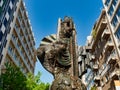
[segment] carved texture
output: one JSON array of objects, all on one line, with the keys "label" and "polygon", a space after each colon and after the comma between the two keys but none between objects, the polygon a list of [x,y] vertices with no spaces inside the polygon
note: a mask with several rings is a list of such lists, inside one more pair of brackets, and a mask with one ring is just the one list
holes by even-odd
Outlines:
[{"label": "carved texture", "polygon": [[[73,36],[73,31],[75,31],[75,29],[71,18],[67,17],[65,17],[64,21],[60,22],[60,28],[61,28],[58,34],[56,35],[53,34],[42,39],[40,46],[37,50],[37,54],[38,58],[45,69],[49,71],[49,72],[53,74],[54,78],[54,80],[51,86],[50,90],[86,90],[85,86],[77,76],[74,76],[74,71],[77,66],[72,66],[74,65],[78,62],[76,62],[77,58],[74,56],[76,55],[76,51],[75,42]],[[55,37],[58,35],[60,37]],[[70,41],[73,40],[73,43]],[[71,45],[73,45],[72,49],[71,46]],[[76,63],[74,63],[75,61]],[[76,71],[75,72],[76,74]]]}]

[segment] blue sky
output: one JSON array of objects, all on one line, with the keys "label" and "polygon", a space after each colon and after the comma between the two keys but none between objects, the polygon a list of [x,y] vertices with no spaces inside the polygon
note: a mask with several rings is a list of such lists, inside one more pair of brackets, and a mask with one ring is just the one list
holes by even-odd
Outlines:
[{"label": "blue sky", "polygon": [[[95,22],[99,16],[101,11],[103,7],[102,0],[24,0],[25,2],[26,8],[28,12],[29,20],[30,18],[32,28],[36,42],[36,48],[38,48],[41,40],[43,37],[57,32],[57,24],[58,18],[64,18],[64,16],[68,16],[72,17],[74,22],[76,26],[77,33],[77,37],[78,45],[85,45],[86,39],[88,35],[90,35],[91,30]],[[51,74],[50,74],[45,70],[43,68],[39,62],[40,61],[37,61],[35,69],[35,74],[39,71],[43,72],[42,73],[41,79],[43,82],[47,82],[51,83],[53,79]]]}]

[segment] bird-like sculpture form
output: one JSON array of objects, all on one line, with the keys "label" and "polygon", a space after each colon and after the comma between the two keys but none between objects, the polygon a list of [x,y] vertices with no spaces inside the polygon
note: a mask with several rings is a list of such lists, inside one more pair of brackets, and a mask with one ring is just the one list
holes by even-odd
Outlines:
[{"label": "bird-like sculpture form", "polygon": [[72,20],[73,19],[69,17],[65,17],[63,21],[60,18],[58,21],[58,30],[57,34],[53,34],[45,37],[43,38],[39,47],[37,50],[37,56],[44,68],[48,71],[54,76],[54,80],[50,88],[50,90],[86,90],[86,88],[84,84],[81,81],[78,76],[78,62],[77,53],[76,36],[76,32],[74,24]]}]

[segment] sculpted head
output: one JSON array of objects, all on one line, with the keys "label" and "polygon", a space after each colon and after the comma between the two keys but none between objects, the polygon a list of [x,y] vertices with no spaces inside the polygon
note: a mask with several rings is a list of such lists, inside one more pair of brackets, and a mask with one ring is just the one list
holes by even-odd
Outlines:
[{"label": "sculpted head", "polygon": [[61,25],[60,24],[61,27],[60,31],[59,32],[59,37],[62,38],[70,38],[71,35],[72,37],[72,31],[75,30],[73,22],[71,17],[67,17],[67,16],[63,19],[65,20],[60,22],[62,23],[60,23]]}]

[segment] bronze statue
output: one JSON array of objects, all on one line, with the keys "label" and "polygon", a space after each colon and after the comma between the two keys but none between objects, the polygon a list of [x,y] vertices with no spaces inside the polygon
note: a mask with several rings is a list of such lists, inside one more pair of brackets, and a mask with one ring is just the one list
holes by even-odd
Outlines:
[{"label": "bronze statue", "polygon": [[50,72],[54,76],[54,80],[50,88],[50,90],[86,90],[86,88],[84,84],[82,84],[82,83],[78,76],[78,64],[77,51],[76,38],[76,34],[75,27],[71,18],[69,17],[65,17],[63,22],[60,18],[58,24],[58,31],[56,35],[54,34],[53,34],[42,39],[40,46],[37,50],[37,56],[44,68]]}]

